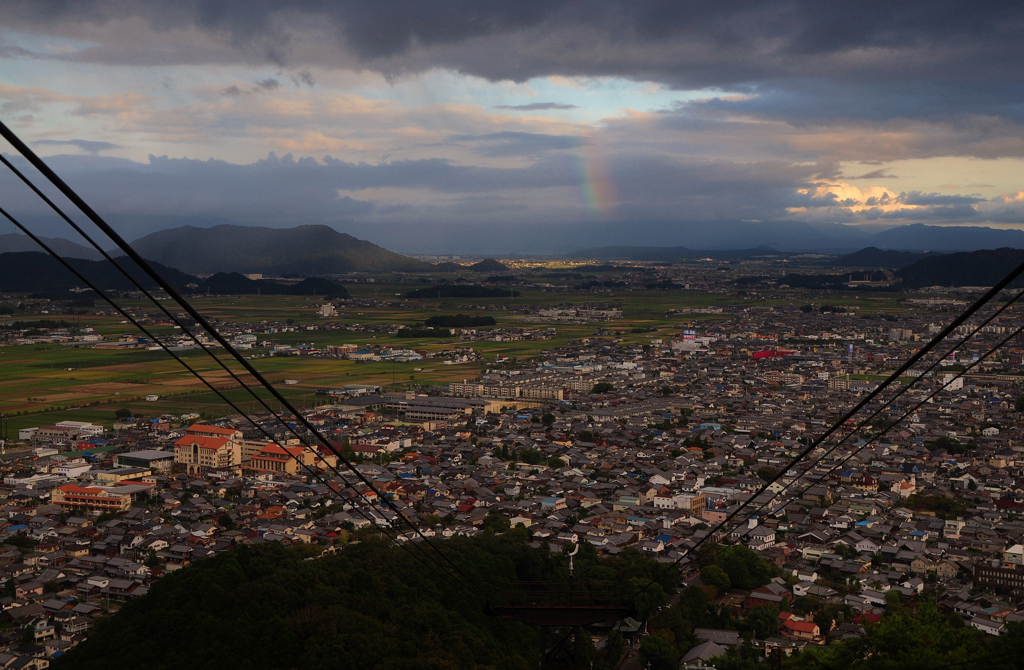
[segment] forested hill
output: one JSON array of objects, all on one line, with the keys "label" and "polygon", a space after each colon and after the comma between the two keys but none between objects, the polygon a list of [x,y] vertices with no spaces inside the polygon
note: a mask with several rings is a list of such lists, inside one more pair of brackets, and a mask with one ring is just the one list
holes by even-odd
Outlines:
[{"label": "forested hill", "polygon": [[[239,548],[170,574],[155,583],[147,595],[130,602],[117,614],[102,623],[53,667],[98,670],[181,668],[193,669],[384,668],[495,668],[518,670],[535,667],[539,656],[539,635],[534,628],[485,615],[486,598],[497,598],[501,582],[567,579],[567,559],[563,553],[530,548],[524,531],[443,541],[440,547],[475,585],[471,586],[417,548],[410,547],[416,555],[369,536],[331,556],[308,560],[317,549],[306,547],[285,548],[276,543]],[[635,590],[664,567],[632,550],[623,558],[598,560],[590,544],[575,558],[578,579],[608,579]],[[665,602],[665,593],[657,584],[645,593],[648,611]],[[585,651],[598,669],[607,666],[591,645]]]},{"label": "forested hill", "polygon": [[[54,258],[43,252],[11,252],[0,254],[0,291],[20,293],[58,292],[77,287],[84,288],[84,284]],[[123,291],[135,290],[134,286],[109,262],[70,258],[67,262],[101,289]],[[190,283],[194,285],[200,282],[197,278],[153,262],[153,267],[176,288],[185,291]],[[122,257],[116,260],[147,289],[156,289],[156,284],[130,259]]]},{"label": "forested hill", "polygon": [[[896,272],[897,276],[901,277],[905,286],[911,288],[934,286],[954,287],[961,286],[992,286],[1024,260],[1024,249],[1005,248],[958,253],[927,257]],[[1024,284],[1021,279],[1013,285],[1018,286]]]},{"label": "forested hill", "polygon": [[493,258],[488,258],[484,260],[470,266],[469,265],[469,270],[480,273],[489,273],[504,272],[509,270],[509,267]]},{"label": "forested hill", "polygon": [[356,271],[362,272],[421,271],[434,268],[430,265],[321,225],[308,225],[287,229],[230,225],[226,224],[208,228],[185,226],[156,232],[134,241],[131,245],[143,256],[189,273],[209,273],[226,272],[277,274],[332,274]]},{"label": "forested hill", "polygon": [[[487,601],[500,603],[501,586],[519,582],[568,582],[568,559],[562,551],[530,547],[526,529],[507,530],[507,522],[498,515],[485,521],[486,532],[472,538],[456,537],[435,544],[466,578],[441,566],[448,564],[425,547],[397,548],[368,528],[354,533],[358,541],[345,545],[334,555],[317,557],[318,546],[244,545],[165,576],[153,584],[147,595],[128,602],[120,612],[100,622],[86,640],[53,663],[54,670],[189,669],[194,670],[324,668],[379,670],[485,668],[495,670],[524,670],[537,667],[541,641],[537,628],[486,616]],[[750,642],[780,636],[780,607],[769,603],[738,610],[714,604],[717,595],[727,590],[739,598],[774,579],[782,584],[782,571],[742,545],[702,554],[701,585],[684,585],[668,605],[678,573],[628,547],[615,557],[599,557],[591,544],[583,541],[575,558],[575,588],[597,581],[615,584],[646,632],[633,659],[622,661],[627,641],[607,628],[590,630],[604,641],[599,650],[586,634],[581,638],[583,667],[610,670],[623,664],[655,670],[677,670],[685,653],[699,644],[694,628],[737,631],[742,642],[712,660],[716,670],[770,670],[764,651]],[[821,670],[828,668],[883,670],[957,668],[961,670],[1010,670],[1024,657],[1024,622],[1007,622],[1003,635],[995,638],[967,625],[959,614],[942,614],[927,591],[910,602],[893,590],[878,623],[858,623],[850,606],[809,596],[783,597],[780,606],[828,630],[845,623],[850,639],[831,639],[827,646],[808,645],[805,651],[783,658],[782,670]],[[849,591],[849,583],[830,580],[832,586]]]}]

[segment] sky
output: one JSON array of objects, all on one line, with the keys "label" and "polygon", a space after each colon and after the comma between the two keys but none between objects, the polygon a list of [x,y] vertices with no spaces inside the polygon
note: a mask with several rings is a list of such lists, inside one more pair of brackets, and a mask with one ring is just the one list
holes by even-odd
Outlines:
[{"label": "sky", "polygon": [[[323,223],[405,252],[457,251],[462,239],[491,240],[570,228],[585,247],[588,230],[603,231],[625,244],[644,236],[639,231],[710,228],[725,222],[797,222],[819,227],[845,223],[869,230],[911,223],[985,225],[1016,228],[1024,226],[1024,4],[993,2],[752,2],[489,0],[339,2],[324,0],[6,0],[0,4],[0,117],[130,239],[173,225],[231,223],[276,227]],[[58,228],[9,175],[0,175],[0,200],[50,233]]]}]

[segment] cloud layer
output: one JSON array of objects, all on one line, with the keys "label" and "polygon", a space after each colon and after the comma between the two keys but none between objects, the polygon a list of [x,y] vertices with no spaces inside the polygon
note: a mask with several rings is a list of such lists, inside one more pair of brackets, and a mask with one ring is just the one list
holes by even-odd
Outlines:
[{"label": "cloud layer", "polygon": [[156,54],[144,44],[141,35],[111,28],[135,20],[156,38],[171,36],[177,48],[157,52],[164,58],[191,63],[239,60],[341,67],[363,66],[394,72],[446,67],[493,79],[527,80],[539,76],[624,76],[671,82],[680,87],[720,86],[787,77],[894,82],[917,80],[952,83],[1017,81],[1024,44],[1019,40],[1024,10],[1019,3],[921,2],[890,3],[877,0],[824,3],[811,0],[787,0],[763,4],[662,0],[640,3],[584,0],[453,0],[437,3],[396,0],[380,3],[248,0],[179,0],[171,3],[148,0],[9,0],[0,9],[0,17],[9,28],[67,35],[96,42],[63,58],[151,65]]},{"label": "cloud layer", "polygon": [[[273,225],[324,222],[339,226],[462,225],[509,226],[541,220],[553,225],[784,220],[812,223],[1023,223],[1024,127],[1024,7],[1019,3],[828,3],[794,0],[771,3],[549,0],[349,3],[212,0],[10,0],[0,5],[0,60],[10,74],[0,77],[0,114],[44,152],[79,154],[52,159],[98,203],[138,235],[169,220],[226,220]],[[4,179],[0,192],[35,217],[34,206]]]}]

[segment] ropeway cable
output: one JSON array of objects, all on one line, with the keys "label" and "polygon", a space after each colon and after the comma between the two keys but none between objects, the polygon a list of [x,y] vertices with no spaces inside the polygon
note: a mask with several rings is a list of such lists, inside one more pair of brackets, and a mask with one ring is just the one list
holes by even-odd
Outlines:
[{"label": "ropeway cable", "polygon": [[[4,216],[73,274],[89,288],[95,292],[142,332],[155,341],[182,366],[201,381],[226,403],[257,428],[272,442],[276,442],[276,438],[269,433],[262,425],[247,414],[147,329],[131,314],[114,302],[105,291],[99,288],[16,219],[0,207],[0,215]],[[439,572],[423,558],[412,551],[405,542],[398,542],[360,507],[353,504],[352,508],[369,523],[375,526],[395,544],[408,553],[429,571],[439,575],[446,579],[453,579],[458,575],[450,575],[445,571]],[[287,449],[284,451],[312,476],[320,480],[331,493],[337,493],[331,483]],[[353,485],[347,482],[343,476],[337,473],[345,487],[350,487],[358,494],[362,495]],[[420,552],[424,552],[425,556],[432,557],[419,543],[413,543]],[[330,467],[328,463],[321,458],[321,462]]]},{"label": "ropeway cable", "polygon": [[[1022,325],[976,360],[971,362],[965,369],[959,372],[950,380],[941,386],[874,435],[862,445],[854,450],[838,463],[833,465],[816,480],[810,483],[801,490],[801,494],[820,484],[828,476],[873,443],[885,435],[906,418],[910,416],[942,391],[946,389],[951,382],[960,378],[995,352],[1004,346],[1012,339],[1024,331],[1024,325]],[[791,486],[799,481],[799,476],[777,492],[775,492],[755,510],[749,514],[747,518],[752,518],[768,507],[771,502]],[[701,568],[713,559],[710,555],[705,554],[704,560],[698,558],[697,567]],[[989,317],[987,321],[979,325],[968,337],[976,333],[1003,310]],[[1023,290],[1006,304],[1010,305],[1024,294]],[[720,544],[720,540],[712,540],[710,547]],[[820,458],[819,463],[832,449]],[[925,372],[933,369],[934,365]],[[838,443],[833,449],[839,447]],[[944,357],[937,360],[944,360]]]},{"label": "ropeway cable", "polygon": [[874,436],[849,454],[841,461],[833,466],[818,479],[803,489],[804,491],[820,483],[835,470],[839,468],[863,450],[886,434],[904,420],[917,411],[941,392],[947,389],[950,384],[964,376],[974,367],[1007,344],[1010,340],[1024,332],[1024,324],[1014,330],[1005,338],[955,375],[949,381],[944,383],[925,398],[909,409]]},{"label": "ropeway cable", "polygon": [[[181,365],[203,383],[220,398],[263,433],[272,442],[276,442],[276,438],[269,433],[262,425],[249,416],[172,350],[157,338],[132,315],[113,301],[106,292],[99,288],[16,219],[1,207],[0,214],[7,219],[65,267],[89,288],[95,292],[137,328],[156,342]],[[337,493],[331,483],[287,449],[284,450],[312,476],[317,478],[333,493]],[[360,506],[351,505],[353,509],[368,522],[379,527],[375,520],[369,517]],[[406,545],[387,535],[393,542],[409,551]],[[344,485],[352,488],[358,494],[358,490],[339,475]],[[412,556],[431,569],[421,558],[410,552]],[[331,465],[321,458],[321,462],[329,466]]]},{"label": "ropeway cable", "polygon": [[[212,326],[208,323],[161,277],[143,260],[139,263],[140,257],[117,236],[105,223],[98,222],[98,215],[94,212],[7,128],[0,122],[0,133],[71,200],[113,240],[143,269],[182,307],[268,390],[325,446],[355,474],[400,520],[405,522],[451,569],[468,584],[473,592],[479,592],[479,585],[472,580],[446,555],[442,552],[389,500],[384,496],[316,430],[309,423],[301,413],[293,407],[234,350]],[[303,438],[297,434],[292,426],[280,417],[250,388],[197,338],[174,315],[169,313],[160,302],[154,299],[138,281],[112,258],[87,234],[0,154],[0,160],[26,183],[29,187],[135,285],[159,308],[188,334],[244,388],[287,428],[308,448]],[[327,463],[345,484],[350,486],[369,505],[363,493],[349,483],[334,467]],[[249,417],[232,403],[229,403],[243,416]],[[250,422],[262,429],[255,421],[249,418]]]},{"label": "ropeway cable", "polygon": [[307,419],[242,356],[230,344],[192,305],[143,258],[97,213],[4,124],[0,121],[0,134],[82,212],[201,326],[251,375],[278,400],[281,405],[293,413],[297,420],[343,463],[403,521],[454,569],[465,577],[464,573],[442,552],[388,499],[380,493],[366,477],[353,466],[351,462],[312,426]]},{"label": "ropeway cable", "polygon": [[[967,374],[970,370],[1007,344],[1011,340],[1024,332],[1024,324],[1013,330],[1010,334],[971,363],[934,391],[873,436],[863,444],[849,454],[841,461],[833,466],[816,480],[810,483],[801,490],[801,494],[818,485],[835,470],[843,465],[862,451],[885,435],[905,419],[910,416],[947,388],[949,384]],[[781,494],[781,490],[757,509],[751,513],[749,518],[763,510],[777,495]],[[697,560],[697,567],[703,567],[711,558],[706,556],[707,561]],[[721,541],[713,540],[709,547],[717,546]],[[788,484],[787,488],[798,481],[794,480]]]},{"label": "ropeway cable", "polygon": [[[869,416],[854,427],[841,439],[822,454],[804,471],[807,472],[814,468],[845,443],[855,434],[873,420],[913,386],[917,381],[922,379],[937,367],[951,354],[957,350],[1022,297],[1024,297],[1024,289],[1014,295],[1010,300],[1004,303],[943,355],[937,358],[917,377],[911,379],[910,383],[902,387],[890,398]],[[770,496],[758,509],[751,512],[748,518],[760,512],[773,500],[778,497],[798,480],[794,479]],[[872,438],[877,439],[888,431],[888,429]],[[989,355],[995,350],[990,350],[985,356]],[[828,472],[834,470],[837,466],[833,466]],[[972,367],[978,362],[974,362],[967,369]],[[999,343],[996,349],[1004,345]],[[963,375],[966,370],[956,377]],[[862,445],[862,449],[868,445]]]},{"label": "ropeway cable", "polygon": [[[217,362],[230,376],[244,388],[272,415],[297,437],[305,448],[309,448],[303,437],[298,434],[292,426],[269,407],[263,398],[257,394],[243,381],[193,333],[176,316],[172,314],[143,287],[136,278],[129,273],[119,264],[99,245],[54,203],[0,154],[0,160],[20,178],[42,199],[97,250],[162,311],[171,319]],[[425,536],[369,483],[322,437],[316,431],[312,431],[322,443],[326,444],[331,451],[348,466],[351,471],[358,477],[400,518],[405,521],[425,540],[436,550]],[[297,410],[286,403],[281,404],[288,407],[297,418],[308,424]],[[362,492],[353,486],[353,490],[360,496],[369,507],[373,507]],[[331,466],[334,472],[346,485],[351,486],[344,475]],[[207,324],[206,330],[212,335],[219,337],[215,329]],[[244,412],[239,412],[244,416]]]},{"label": "ropeway cable", "polygon": [[788,471],[811,453],[843,425],[952,333],[965,321],[996,296],[1024,272],[1024,262],[1016,267],[973,303],[956,318],[906,361],[877,387],[869,393],[818,438],[795,456],[786,467],[782,469],[760,487],[757,492],[719,523],[693,546],[686,550],[637,593],[642,593],[673,569],[688,555],[702,545],[706,540],[719,532]]}]

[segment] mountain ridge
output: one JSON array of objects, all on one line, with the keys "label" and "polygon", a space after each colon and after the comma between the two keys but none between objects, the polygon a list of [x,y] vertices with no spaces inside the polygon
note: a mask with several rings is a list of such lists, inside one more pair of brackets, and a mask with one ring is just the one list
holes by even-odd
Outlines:
[{"label": "mountain ridge", "polygon": [[1024,231],[1009,229],[999,229],[981,226],[931,226],[921,223],[895,227],[875,234],[866,239],[867,244],[886,250],[963,252],[985,249],[1014,248],[1024,248]]},{"label": "mountain ridge", "polygon": [[830,265],[845,267],[872,267],[900,269],[911,265],[931,255],[938,255],[937,252],[920,252],[885,250],[874,247],[867,247],[858,251],[835,259]]},{"label": "mountain ridge", "polygon": [[[57,253],[66,258],[78,258],[90,260],[98,260],[102,258],[101,254],[97,251],[64,238],[39,236],[41,240]],[[0,253],[35,252],[43,251],[33,240],[26,235],[18,233],[0,234]]]},{"label": "mountain ridge", "polygon": [[[929,256],[909,266],[899,269],[895,274],[903,279],[904,286],[911,288],[919,288],[931,286],[992,286],[1024,260],[1024,249],[1004,247],[999,249],[983,250]],[[1018,279],[1011,285],[1019,287],[1024,280]]]},{"label": "mountain ridge", "polygon": [[[411,227],[401,224],[383,227],[348,226],[343,233],[323,224],[285,228],[251,227],[227,222],[209,226],[188,224],[160,230],[136,239],[132,244],[143,256],[191,274],[211,274],[217,272],[318,275],[355,271],[470,272],[471,267],[451,263],[432,265],[390,250],[394,248],[423,252],[428,246],[447,253],[462,252],[473,246],[475,257],[518,254],[546,257],[668,261],[710,256],[722,258],[815,253],[847,255],[873,246],[881,252],[946,253],[1010,247],[1024,249],[1024,231],[976,226],[939,226],[916,223],[875,232],[846,224],[819,226],[789,222],[733,222],[697,223],[640,222],[633,224],[574,224],[529,234],[538,225],[526,225],[514,239],[532,240],[533,247],[507,248],[508,236],[493,240],[487,227],[464,231],[458,226],[444,234],[434,226]],[[97,252],[59,236],[43,239],[65,257],[99,260]],[[0,253],[37,250],[32,240],[20,234],[0,234]],[[867,265],[901,266],[907,260],[866,261]],[[585,240],[591,245],[581,249],[579,240]],[[628,228],[629,243],[623,243]]]},{"label": "mountain ridge", "polygon": [[144,257],[191,274],[232,273],[296,274],[306,276],[358,272],[429,271],[433,266],[357,238],[324,225],[307,225],[283,229],[222,224],[211,228],[184,226],[152,233],[134,241],[131,245]]}]

